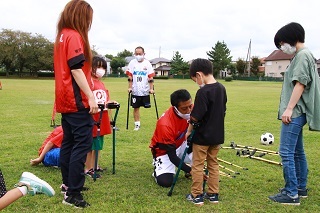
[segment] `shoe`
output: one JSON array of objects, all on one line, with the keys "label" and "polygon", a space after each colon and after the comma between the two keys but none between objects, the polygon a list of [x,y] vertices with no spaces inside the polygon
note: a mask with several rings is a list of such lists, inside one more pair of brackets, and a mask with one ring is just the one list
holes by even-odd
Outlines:
[{"label": "shoe", "polygon": [[297,198],[293,198],[287,195],[288,194],[284,191],[282,191],[282,192],[272,196],[269,196],[269,199],[276,202],[286,205],[300,205],[300,200],[298,195]]},{"label": "shoe", "polygon": [[90,206],[90,204],[86,202],[83,198],[82,194],[70,195],[66,195],[67,193],[64,196],[64,198],[62,202],[62,203],[67,205],[74,206],[76,208],[84,208]]},{"label": "shoe", "polygon": [[[87,172],[86,171],[86,175],[92,178],[94,178],[94,171],[95,170],[91,169]],[[102,176],[96,172],[95,176],[96,174],[95,178],[99,178]]]},{"label": "shoe", "polygon": [[54,196],[55,192],[53,188],[45,181],[39,178],[33,174],[29,172],[23,172],[20,179],[18,184],[16,184],[17,187],[24,186],[26,186],[28,190],[28,192],[27,193],[31,195],[40,194],[45,194],[51,197],[52,196]]},{"label": "shoe", "polygon": [[194,203],[195,205],[199,205],[200,206],[204,204],[203,197],[203,195],[202,194],[198,195],[195,197],[194,198],[192,194],[188,194],[186,197],[187,200]]},{"label": "shoe", "polygon": [[308,189],[298,189],[298,196],[301,198],[307,198],[308,196]]},{"label": "shoe", "polygon": [[[64,184],[63,183],[60,187],[61,191],[61,194],[65,194],[67,191],[68,187]],[[87,191],[90,189],[87,187],[83,186],[81,190],[82,191]]]},{"label": "shoe", "polygon": [[105,170],[103,169],[102,169],[99,165],[95,171],[98,172],[103,172]]},{"label": "shoe", "polygon": [[[298,196],[301,198],[307,198],[308,196],[308,189],[298,189]],[[282,189],[279,189],[280,193],[286,190],[284,188],[280,188]]]},{"label": "shoe", "polygon": [[139,125],[135,125],[134,131],[138,131],[140,128],[140,126]]},{"label": "shoe", "polygon": [[204,199],[208,199],[210,203],[218,203],[219,202],[218,195],[217,193],[210,194],[206,193],[204,195]]},{"label": "shoe", "polygon": [[190,179],[192,178],[192,175],[189,173],[185,172],[185,178]]}]

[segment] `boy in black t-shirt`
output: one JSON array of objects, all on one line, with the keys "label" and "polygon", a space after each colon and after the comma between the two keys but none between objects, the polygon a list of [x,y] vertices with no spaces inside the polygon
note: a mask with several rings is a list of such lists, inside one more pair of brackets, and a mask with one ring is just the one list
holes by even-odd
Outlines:
[{"label": "boy in black t-shirt", "polygon": [[[192,181],[191,194],[187,195],[187,199],[197,205],[203,205],[203,199],[207,199],[212,203],[218,203],[219,185],[219,165],[217,159],[217,155],[221,144],[224,144],[224,119],[226,111],[226,107],[227,97],[225,87],[214,79],[212,63],[208,60],[199,58],[194,60],[190,66],[190,78],[199,85],[201,88],[197,91],[194,103],[194,107],[190,115],[190,118],[188,130],[186,137],[190,135],[194,127],[196,127],[192,140],[193,148],[193,154],[191,174],[192,174]],[[208,189],[206,193],[203,192],[203,170],[205,161],[207,161],[207,167],[209,174],[207,181]]]}]

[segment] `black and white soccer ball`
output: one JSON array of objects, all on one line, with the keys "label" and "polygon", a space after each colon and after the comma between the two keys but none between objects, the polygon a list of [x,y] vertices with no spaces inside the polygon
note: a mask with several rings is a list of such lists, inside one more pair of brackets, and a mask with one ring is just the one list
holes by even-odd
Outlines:
[{"label": "black and white soccer ball", "polygon": [[263,133],[260,138],[261,143],[264,145],[272,145],[274,142],[274,138],[273,134],[266,132],[268,133]]}]

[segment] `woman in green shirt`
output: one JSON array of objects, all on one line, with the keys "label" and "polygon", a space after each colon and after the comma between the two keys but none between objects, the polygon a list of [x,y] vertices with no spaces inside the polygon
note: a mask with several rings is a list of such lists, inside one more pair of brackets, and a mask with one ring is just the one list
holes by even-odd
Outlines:
[{"label": "woman in green shirt", "polygon": [[305,32],[303,28],[300,24],[292,22],[279,29],[274,38],[274,42],[277,48],[288,54],[295,54],[284,74],[284,80],[280,100],[278,115],[278,119],[282,121],[281,127],[280,144],[279,152],[282,160],[283,168],[283,174],[285,182],[285,187],[277,194],[268,198],[279,203],[293,205],[300,205],[300,197],[307,197],[307,186],[308,167],[303,145],[303,126],[308,123],[310,130],[320,130],[320,88],[319,75],[316,66],[316,60],[308,49],[304,46]]}]

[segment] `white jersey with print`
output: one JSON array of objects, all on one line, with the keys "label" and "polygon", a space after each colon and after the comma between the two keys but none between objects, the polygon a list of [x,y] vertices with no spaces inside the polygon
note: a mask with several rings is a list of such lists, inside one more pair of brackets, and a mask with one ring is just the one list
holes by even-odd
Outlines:
[{"label": "white jersey with print", "polygon": [[144,59],[142,62],[138,62],[136,59],[132,59],[134,60],[131,60],[128,66],[128,70],[126,70],[132,74],[133,83],[132,81],[132,94],[138,96],[145,96],[149,95],[149,90],[150,90],[148,81],[148,77],[150,74],[153,75],[154,71],[151,64],[148,60]]}]

